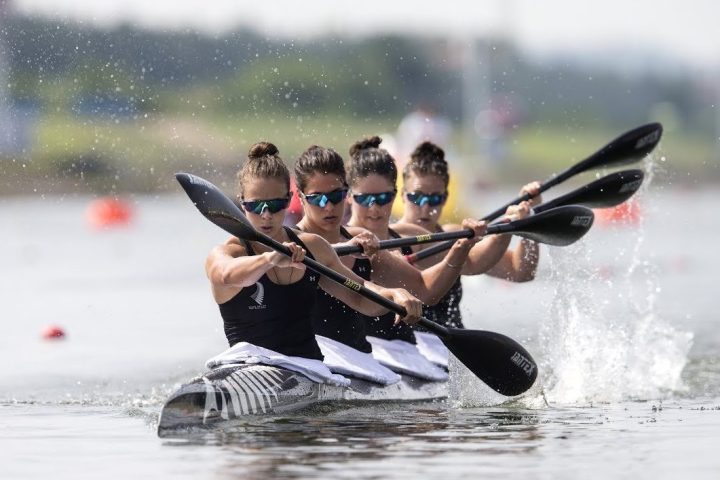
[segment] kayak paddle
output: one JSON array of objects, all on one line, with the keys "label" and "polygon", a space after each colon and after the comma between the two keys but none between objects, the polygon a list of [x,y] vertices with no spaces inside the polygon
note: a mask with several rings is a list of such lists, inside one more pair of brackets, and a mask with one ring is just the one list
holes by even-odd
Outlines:
[{"label": "kayak paddle", "polygon": [[[592,169],[611,167],[632,163],[641,160],[655,148],[659,142],[662,135],[663,129],[661,123],[651,123],[636,128],[621,135],[590,156],[559,174],[552,176],[540,185],[540,193],[576,175]],[[426,249],[406,257],[409,262],[413,263],[446,250],[452,246],[452,242],[446,242]],[[482,220],[489,221],[495,220],[504,214],[508,207],[531,199],[532,195],[526,194],[515,199],[482,218]]]},{"label": "kayak paddle", "polygon": [[[487,229],[487,235],[496,234],[513,234],[542,243],[557,246],[565,246],[575,242],[585,235],[592,225],[594,215],[592,211],[582,206],[573,205],[547,209],[541,213],[511,222],[490,225]],[[452,239],[469,238],[474,237],[474,232],[470,228],[462,230],[443,232],[385,240],[379,242],[380,249],[388,249]],[[363,252],[362,247],[358,245],[334,247],[337,255],[344,255]]]},{"label": "kayak paddle", "polygon": [[642,184],[645,175],[641,170],[631,169],[612,173],[566,194],[532,208],[536,215],[559,206],[572,204],[581,205],[591,208],[607,208],[616,206],[624,202],[634,195]]}]

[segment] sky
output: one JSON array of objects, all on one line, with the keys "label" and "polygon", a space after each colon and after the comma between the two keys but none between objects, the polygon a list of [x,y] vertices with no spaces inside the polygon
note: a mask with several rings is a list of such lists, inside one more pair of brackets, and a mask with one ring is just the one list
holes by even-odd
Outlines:
[{"label": "sky", "polygon": [[144,27],[165,29],[190,28],[210,33],[220,33],[243,26],[250,26],[268,35],[291,38],[305,38],[332,33],[359,36],[390,32],[439,35],[463,38],[469,37],[503,36],[515,42],[526,51],[537,55],[568,54],[587,57],[608,56],[621,62],[640,57],[649,63],[667,56],[683,61],[691,68],[720,70],[720,0],[608,0],[589,2],[577,0],[486,0],[433,2],[370,0],[345,2],[341,0],[203,0],[10,0],[12,7],[20,12],[110,26],[126,23]]}]

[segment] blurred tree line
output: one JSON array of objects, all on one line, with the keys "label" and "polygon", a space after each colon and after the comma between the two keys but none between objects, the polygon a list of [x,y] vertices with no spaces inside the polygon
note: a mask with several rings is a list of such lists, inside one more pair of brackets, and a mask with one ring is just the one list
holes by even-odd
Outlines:
[{"label": "blurred tree line", "polygon": [[[291,160],[312,142],[345,151],[360,135],[393,132],[402,117],[424,103],[460,126],[467,118],[468,96],[477,95],[473,104],[504,111],[514,142],[506,178],[519,172],[519,178],[541,177],[556,169],[556,164],[591,153],[621,132],[651,120],[660,120],[686,133],[675,149],[677,157],[702,170],[715,161],[715,85],[702,84],[700,79],[675,72],[665,76],[593,69],[568,62],[534,62],[508,42],[493,39],[473,40],[473,62],[480,67],[468,85],[467,57],[469,40],[400,36],[364,38],[330,36],[301,41],[270,39],[245,29],[211,36],[193,31],[157,31],[125,26],[107,30],[80,23],[68,23],[17,16],[6,17],[1,32],[5,85],[0,85],[1,108],[13,108],[12,122],[35,125],[21,149],[1,153],[0,193],[28,191],[26,178],[39,182],[34,190],[155,190],[174,187],[170,173],[181,167],[215,178],[230,178],[248,145],[262,138],[279,142],[285,159]],[[470,159],[478,153],[461,144]],[[468,143],[456,134],[457,144]]]},{"label": "blurred tree line", "polygon": [[[378,117],[400,117],[423,101],[432,100],[437,110],[457,122],[462,118],[462,66],[452,40],[393,36],[361,39],[331,38],[309,41],[271,40],[245,30],[210,37],[191,31],[148,31],[127,26],[107,31],[80,24],[68,24],[15,16],[9,18],[2,32],[8,47],[11,98],[47,111],[67,109],[84,113],[111,111],[121,117],[134,112],[215,112],[225,114],[268,112],[308,115],[324,113]],[[615,72],[589,70],[570,64],[543,65],[531,62],[509,44],[486,41],[488,70],[482,74],[492,97],[518,103],[527,121],[629,124],[645,121],[659,100],[674,107],[679,123],[692,130],[713,131],[713,111],[708,107],[707,94],[690,75],[625,75]]]}]

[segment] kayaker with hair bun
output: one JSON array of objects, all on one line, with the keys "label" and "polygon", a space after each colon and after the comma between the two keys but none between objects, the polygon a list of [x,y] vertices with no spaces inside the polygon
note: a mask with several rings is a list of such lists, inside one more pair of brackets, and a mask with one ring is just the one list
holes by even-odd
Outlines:
[{"label": "kayaker with hair bun", "polygon": [[288,257],[261,244],[232,237],[211,251],[206,261],[206,272],[211,283],[212,294],[219,306],[227,339],[231,347],[239,342],[245,342],[286,355],[315,359],[324,358],[315,339],[311,316],[317,287],[353,308],[367,315],[378,315],[387,311],[377,304],[330,280],[307,270],[302,262],[306,254],[332,269],[406,308],[407,315],[403,320],[410,323],[418,321],[422,303],[403,288],[385,288],[364,280],[345,267],[329,244],[318,235],[296,231],[282,225],[290,198],[290,174],[279,155],[278,149],[272,143],[260,142],[251,147],[247,159],[237,175],[238,200],[254,228],[288,247],[293,257]]},{"label": "kayaker with hair bun", "polygon": [[[320,235],[332,245],[342,244],[361,245],[364,250],[364,256],[356,257],[351,256],[341,257],[341,262],[361,277],[387,287],[404,287],[425,303],[432,304],[442,298],[455,281],[460,271],[440,261],[432,268],[421,271],[410,265],[400,257],[385,250],[378,251],[378,240],[376,236],[364,229],[355,226],[343,227],[342,222],[348,194],[344,163],[342,157],[334,150],[319,146],[311,146],[296,160],[295,175],[305,214],[297,226],[302,230]],[[370,346],[365,339],[364,321],[355,320],[351,323],[338,320],[347,313],[334,299],[321,294],[317,300],[316,313],[313,317],[316,333],[342,342],[364,352],[370,351]],[[478,239],[459,239],[446,255],[449,263],[459,265],[464,262],[468,252]],[[465,226],[476,230],[478,237],[485,232],[485,223],[469,220]],[[351,150],[351,154],[366,147],[357,143]],[[408,341],[415,342],[411,330]],[[388,320],[391,325],[395,322],[390,314]],[[375,199],[374,203],[381,203],[385,201]],[[383,151],[377,155],[390,155]],[[347,330],[352,324],[352,331]]]},{"label": "kayaker with hair bun", "polygon": [[[464,227],[456,224],[438,224],[448,196],[449,172],[444,152],[439,146],[427,141],[417,146],[403,170],[403,181],[402,200],[404,204],[404,213],[399,222],[392,225],[392,229],[403,236],[417,235],[417,226],[421,227],[427,232],[455,231]],[[539,249],[536,242],[523,238],[515,249],[509,249],[511,235],[493,235],[485,238],[470,251],[468,259],[460,268],[462,275],[475,275],[484,273],[515,282],[529,281],[534,278],[538,263]],[[446,297],[435,305],[424,307],[424,316],[436,322],[450,327],[464,328],[460,311],[460,301],[462,297],[462,287],[459,279]],[[531,207],[541,202],[538,182],[532,182],[521,188],[520,195],[527,193],[533,196],[532,202],[523,202],[507,209],[505,220],[515,220],[529,216]],[[443,254],[437,254],[417,263],[419,268],[428,268],[442,260]],[[427,244],[413,247],[415,251],[427,248]]]}]

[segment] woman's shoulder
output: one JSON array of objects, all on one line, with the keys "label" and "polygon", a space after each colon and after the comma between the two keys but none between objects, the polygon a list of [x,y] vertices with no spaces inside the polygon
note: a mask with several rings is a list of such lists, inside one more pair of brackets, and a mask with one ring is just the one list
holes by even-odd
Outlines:
[{"label": "woman's shoulder", "polygon": [[241,241],[235,237],[229,237],[225,242],[221,244],[216,246],[211,250],[210,255],[222,254],[227,255],[234,257],[242,256],[247,255],[247,251],[245,243]]},{"label": "woman's shoulder", "polygon": [[311,250],[311,253],[315,253],[314,250],[317,249],[323,250],[330,247],[328,242],[324,238],[317,234],[302,231],[293,229],[293,231],[297,236],[302,243],[306,245],[307,248]]},{"label": "woman's shoulder", "polygon": [[444,224],[441,226],[442,230],[446,232],[453,231],[461,230],[463,229],[462,225],[455,223],[451,223],[447,224]]},{"label": "woman's shoulder", "polygon": [[424,235],[430,233],[432,233],[418,225],[407,223],[396,223],[390,225],[390,228],[399,234],[403,236],[411,236]]},{"label": "woman's shoulder", "polygon": [[347,232],[353,237],[358,235],[359,234],[368,231],[365,228],[356,226],[345,225],[344,227]]}]

